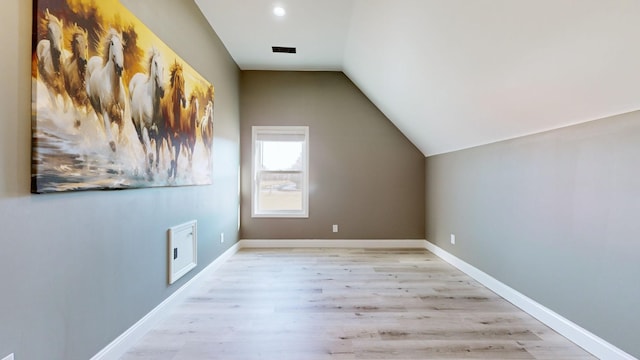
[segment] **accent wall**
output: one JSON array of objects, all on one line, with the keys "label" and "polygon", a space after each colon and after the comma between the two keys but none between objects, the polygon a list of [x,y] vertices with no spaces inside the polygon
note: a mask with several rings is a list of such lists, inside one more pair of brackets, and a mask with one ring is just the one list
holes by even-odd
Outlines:
[{"label": "accent wall", "polygon": [[[241,238],[248,239],[424,239],[424,156],[342,72],[309,72],[243,71],[241,77],[241,117],[242,171]],[[309,218],[251,218],[251,127],[257,125],[274,125],[309,126]],[[339,232],[332,232],[332,224],[337,224]]]}]

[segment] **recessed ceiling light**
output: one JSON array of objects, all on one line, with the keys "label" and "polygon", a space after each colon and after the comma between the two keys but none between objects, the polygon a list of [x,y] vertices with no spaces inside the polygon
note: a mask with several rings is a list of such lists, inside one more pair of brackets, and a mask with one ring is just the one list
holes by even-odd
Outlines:
[{"label": "recessed ceiling light", "polygon": [[274,6],[273,12],[275,15],[281,17],[285,15],[286,13],[285,9],[283,7],[277,6],[275,8]]}]

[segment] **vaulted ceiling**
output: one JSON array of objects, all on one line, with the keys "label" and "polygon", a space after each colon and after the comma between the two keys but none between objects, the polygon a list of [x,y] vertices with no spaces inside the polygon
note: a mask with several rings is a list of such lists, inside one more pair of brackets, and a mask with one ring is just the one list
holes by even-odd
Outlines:
[{"label": "vaulted ceiling", "polygon": [[[194,0],[242,70],[342,70],[384,114],[427,156],[466,148],[601,118],[640,109],[640,1],[635,0],[244,0]],[[297,47],[297,54],[273,54],[271,46]],[[282,6],[287,14],[280,17],[273,14],[273,6]]]}]

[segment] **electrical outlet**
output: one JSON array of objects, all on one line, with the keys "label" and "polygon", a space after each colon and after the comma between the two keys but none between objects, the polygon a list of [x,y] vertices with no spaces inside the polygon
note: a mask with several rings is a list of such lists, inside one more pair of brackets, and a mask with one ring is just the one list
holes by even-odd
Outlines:
[{"label": "electrical outlet", "polygon": [[339,232],[338,231],[338,225],[336,224],[335,223],[332,227],[332,231],[335,233]]},{"label": "electrical outlet", "polygon": [[224,233],[221,233],[220,236],[220,242],[221,244],[224,243]]},{"label": "electrical outlet", "polygon": [[14,353],[10,354],[6,357],[1,360],[14,360],[14,354],[12,354]]},{"label": "electrical outlet", "polygon": [[451,234],[450,241],[452,245],[455,245],[456,241],[455,236],[454,234]]}]

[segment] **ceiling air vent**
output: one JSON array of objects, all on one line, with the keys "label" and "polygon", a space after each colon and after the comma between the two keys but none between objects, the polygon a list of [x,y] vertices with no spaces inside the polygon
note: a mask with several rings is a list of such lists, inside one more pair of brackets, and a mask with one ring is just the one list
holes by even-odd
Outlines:
[{"label": "ceiling air vent", "polygon": [[294,47],[286,47],[276,46],[272,46],[272,52],[275,53],[286,53],[295,54],[296,52],[296,48]]}]

